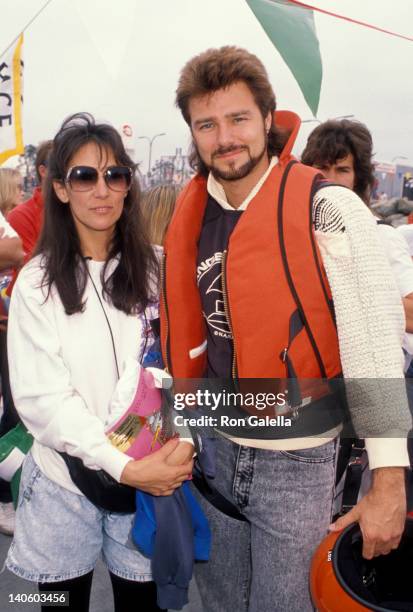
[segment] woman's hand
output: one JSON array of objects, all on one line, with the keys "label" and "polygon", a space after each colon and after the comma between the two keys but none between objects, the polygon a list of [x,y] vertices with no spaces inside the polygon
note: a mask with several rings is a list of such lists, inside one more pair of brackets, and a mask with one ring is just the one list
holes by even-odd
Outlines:
[{"label": "woman's hand", "polygon": [[[193,463],[192,459],[187,460],[179,465],[171,465],[167,460],[177,448],[180,443],[176,438],[169,441],[159,450],[142,459],[128,462],[125,467],[121,475],[121,483],[129,485],[156,496],[162,496],[169,495],[185,481],[192,472]],[[188,451],[186,448],[186,457],[188,457]]]}]

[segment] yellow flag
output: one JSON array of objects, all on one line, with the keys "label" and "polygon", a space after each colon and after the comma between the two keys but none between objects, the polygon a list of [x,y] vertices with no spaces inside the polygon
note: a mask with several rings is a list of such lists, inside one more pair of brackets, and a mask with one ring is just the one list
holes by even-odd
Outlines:
[{"label": "yellow flag", "polygon": [[22,125],[23,79],[23,67],[22,54],[23,34],[21,34],[17,41],[8,51],[4,57],[0,58],[0,165],[6,161],[11,156],[24,153]]}]

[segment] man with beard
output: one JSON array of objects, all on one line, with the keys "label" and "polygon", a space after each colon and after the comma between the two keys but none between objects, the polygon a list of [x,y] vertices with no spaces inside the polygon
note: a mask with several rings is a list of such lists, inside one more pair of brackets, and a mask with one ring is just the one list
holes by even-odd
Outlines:
[{"label": "man with beard", "polygon": [[[275,97],[263,65],[254,55],[233,46],[207,51],[191,59],[181,71],[176,101],[193,135],[193,162],[198,173],[182,192],[166,238],[162,277],[161,336],[166,367],[175,378],[197,378],[244,379],[289,379],[292,389],[302,388],[303,379],[318,379],[326,397],[306,397],[305,409],[289,400],[294,428],[285,436],[264,429],[255,437],[250,428],[231,436],[218,434],[215,443],[215,506],[205,499],[201,500],[212,529],[213,544],[210,562],[197,567],[196,576],[206,612],[286,610],[300,612],[312,609],[308,588],[308,572],[311,555],[329,527],[334,481],[334,456],[341,421],[333,419],[337,411],[321,409],[335,399],[323,381],[337,377],[375,379],[373,385],[357,386],[349,391],[349,405],[354,429],[375,433],[366,443],[374,476],[371,490],[355,508],[329,528],[337,530],[357,520],[364,536],[363,553],[366,559],[398,547],[405,519],[404,467],[408,465],[405,435],[410,422],[403,383],[401,342],[404,326],[402,307],[384,255],[377,240],[374,220],[357,196],[349,190],[329,185],[318,172],[293,160],[291,150],[301,122],[293,112],[275,112]],[[304,421],[308,435],[294,435]],[[388,378],[396,380],[389,402]]]}]

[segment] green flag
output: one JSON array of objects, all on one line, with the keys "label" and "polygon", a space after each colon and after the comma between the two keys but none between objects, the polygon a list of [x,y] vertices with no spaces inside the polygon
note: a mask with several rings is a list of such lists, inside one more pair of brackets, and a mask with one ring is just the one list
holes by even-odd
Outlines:
[{"label": "green flag", "polygon": [[314,117],[318,111],[322,77],[322,65],[318,41],[316,33],[313,12],[307,8],[292,5],[288,0],[247,0],[248,4],[268,36],[292,72]]}]

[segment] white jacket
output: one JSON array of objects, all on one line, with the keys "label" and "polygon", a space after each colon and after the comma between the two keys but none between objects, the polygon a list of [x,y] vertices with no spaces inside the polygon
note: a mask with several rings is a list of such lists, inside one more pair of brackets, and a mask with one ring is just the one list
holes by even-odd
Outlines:
[{"label": "white jacket", "polygon": [[[111,445],[103,431],[110,403],[117,381],[115,359],[108,325],[94,289],[89,279],[85,291],[85,312],[67,316],[55,287],[46,301],[46,289],[40,286],[43,274],[40,264],[42,258],[38,256],[25,265],[19,275],[11,298],[8,333],[8,350],[11,388],[17,411],[35,440],[32,451],[35,461],[47,477],[69,490],[80,493],[71,480],[65,463],[55,450],[65,451],[82,459],[86,466],[105,470],[118,481],[123,470],[130,458]],[[113,335],[121,375],[128,359],[140,359],[146,335],[144,316],[132,315],[128,316],[103,300]],[[104,262],[88,261],[89,271],[98,290],[102,294],[100,276]],[[153,307],[146,311],[147,321],[157,316],[157,309]],[[113,261],[108,268],[109,275],[117,261]]]}]

